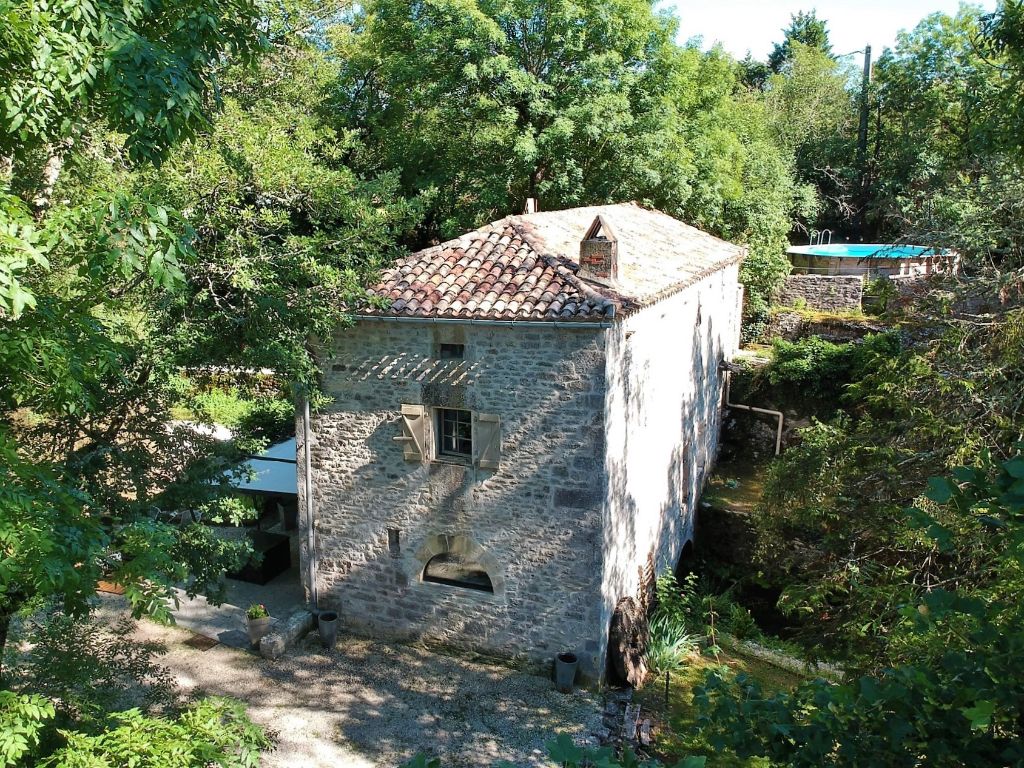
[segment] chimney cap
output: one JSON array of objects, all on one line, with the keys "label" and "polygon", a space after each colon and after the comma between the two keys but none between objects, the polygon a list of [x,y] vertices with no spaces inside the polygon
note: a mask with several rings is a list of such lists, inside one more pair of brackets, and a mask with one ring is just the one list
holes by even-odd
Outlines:
[{"label": "chimney cap", "polygon": [[613,242],[617,242],[617,238],[610,224],[602,215],[598,214],[591,224],[583,238],[584,241],[589,240],[608,240]]}]

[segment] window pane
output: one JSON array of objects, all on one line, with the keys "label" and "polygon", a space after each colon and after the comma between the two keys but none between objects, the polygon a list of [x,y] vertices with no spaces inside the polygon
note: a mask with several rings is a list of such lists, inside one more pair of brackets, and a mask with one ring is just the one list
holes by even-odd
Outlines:
[{"label": "window pane", "polygon": [[439,414],[440,450],[442,454],[456,455],[468,457],[472,455],[472,421],[470,412],[466,411],[450,409],[441,409]]}]

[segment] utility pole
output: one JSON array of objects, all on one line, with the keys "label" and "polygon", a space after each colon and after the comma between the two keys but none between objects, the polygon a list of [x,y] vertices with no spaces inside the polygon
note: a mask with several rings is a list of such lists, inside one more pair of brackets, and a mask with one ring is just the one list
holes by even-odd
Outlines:
[{"label": "utility pole", "polygon": [[866,223],[865,215],[868,197],[867,149],[868,143],[869,97],[869,88],[871,80],[871,45],[866,45],[864,52],[864,61],[860,101],[860,115],[858,137],[857,164],[859,173],[860,201],[859,221],[860,235],[863,240]]}]

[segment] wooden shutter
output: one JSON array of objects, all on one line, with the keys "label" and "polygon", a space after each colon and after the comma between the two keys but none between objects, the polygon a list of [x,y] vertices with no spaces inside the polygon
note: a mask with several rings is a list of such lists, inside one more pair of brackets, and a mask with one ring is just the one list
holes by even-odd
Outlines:
[{"label": "wooden shutter", "polygon": [[402,435],[392,438],[397,442],[403,443],[405,461],[416,462],[422,462],[427,459],[426,444],[428,413],[426,408],[421,405],[402,404],[401,408],[402,430]]},{"label": "wooden shutter", "polygon": [[477,466],[483,469],[495,470],[499,468],[501,453],[501,440],[500,417],[496,415],[476,413],[473,420],[474,431],[473,438],[474,453]]}]

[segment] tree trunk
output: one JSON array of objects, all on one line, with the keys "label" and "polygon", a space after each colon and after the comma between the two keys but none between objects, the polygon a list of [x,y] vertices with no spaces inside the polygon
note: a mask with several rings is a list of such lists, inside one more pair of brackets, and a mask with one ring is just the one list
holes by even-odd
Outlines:
[{"label": "tree trunk", "polygon": [[50,207],[54,189],[62,169],[64,160],[67,153],[73,145],[73,140],[68,138],[52,146],[50,155],[43,167],[38,192],[32,202],[36,219],[41,219]]},{"label": "tree trunk", "polygon": [[3,156],[5,155],[0,155],[0,186],[7,186],[11,183],[13,176],[13,155]]},{"label": "tree trunk", "polygon": [[12,614],[5,612],[0,612],[0,690],[4,690],[4,671],[3,664],[4,654],[6,646]]},{"label": "tree trunk", "polygon": [[546,174],[546,166],[542,163],[537,166],[530,175],[529,186],[529,197],[533,198],[539,201],[539,197],[538,188],[540,184],[544,179]]}]

